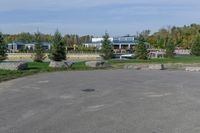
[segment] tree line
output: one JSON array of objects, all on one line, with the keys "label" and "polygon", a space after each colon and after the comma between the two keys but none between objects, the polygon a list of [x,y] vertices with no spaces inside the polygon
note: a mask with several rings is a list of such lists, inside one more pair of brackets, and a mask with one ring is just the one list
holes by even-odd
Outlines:
[{"label": "tree line", "polygon": [[196,36],[200,33],[200,25],[198,24],[192,24],[188,26],[186,26],[186,25],[182,27],[178,27],[174,26],[172,27],[162,28],[157,32],[156,32],[151,35],[150,36],[150,31],[148,30],[143,31],[142,34],[146,37],[146,41],[150,43],[152,47],[157,48],[166,48],[169,38],[170,38],[171,43],[173,43],[175,47],[181,47],[185,49],[191,49],[194,41],[195,41]]},{"label": "tree line", "polygon": [[[160,29],[159,31],[152,34],[150,34],[150,30],[145,30],[137,35],[136,37],[135,35],[136,40],[138,40],[138,44],[135,49],[135,53],[137,58],[146,59],[148,54],[148,52],[145,46],[145,42],[146,42],[150,43],[151,47],[156,48],[166,49],[166,57],[173,57],[174,55],[174,51],[176,47],[181,47],[187,49],[191,49],[191,54],[193,55],[200,56],[200,25],[196,24],[192,24],[188,26],[178,27],[174,26]],[[4,35],[4,40],[6,41],[2,43],[0,39],[1,46],[2,45],[1,47],[6,47],[2,44],[5,44],[9,42],[17,41],[28,42],[37,42],[38,35],[41,43],[43,41],[52,42],[53,39],[54,44],[55,35],[44,34],[40,34],[20,33],[21,34],[13,35]],[[66,35],[62,36],[59,32],[59,36],[61,37],[63,45],[69,47],[75,48],[74,45],[80,45],[85,42],[91,42],[91,38],[94,36],[86,35],[88,36],[69,35]],[[103,36],[104,39],[101,52],[104,53],[103,56],[106,60],[107,59],[111,58],[113,54],[112,47],[110,46],[111,42],[108,40],[109,36],[107,33]],[[2,56],[5,51],[0,51],[0,53]],[[78,50],[84,49],[84,47],[80,47]],[[92,47],[92,51],[95,50]],[[41,51],[38,53],[42,53]]]},{"label": "tree line", "polygon": [[[36,32],[35,34],[32,34],[28,32],[23,32],[18,34],[13,35],[7,34],[4,35],[5,41],[7,43],[18,42],[22,42],[27,43],[36,42],[37,40]],[[81,36],[74,34],[74,35],[67,34],[63,36],[63,41],[66,46],[81,45],[82,43],[91,42],[91,40],[93,36],[88,35],[82,36]],[[47,34],[42,34],[41,32],[40,36],[40,40],[43,42],[51,42],[54,36],[55,35]]]}]

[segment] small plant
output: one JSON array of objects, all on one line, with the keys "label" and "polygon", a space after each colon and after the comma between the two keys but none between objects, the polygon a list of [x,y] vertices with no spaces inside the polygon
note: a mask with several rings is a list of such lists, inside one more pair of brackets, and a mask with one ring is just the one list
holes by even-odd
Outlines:
[{"label": "small plant", "polygon": [[35,52],[33,56],[34,63],[35,62],[43,62],[43,61],[46,57],[45,58],[44,50],[41,44],[37,43],[39,44],[35,44],[35,48],[34,52]]},{"label": "small plant", "polygon": [[103,37],[102,45],[101,52],[102,54],[101,55],[104,60],[108,60],[112,58],[113,56],[113,50],[111,45],[111,41],[109,39],[109,35],[110,34],[106,33],[105,34]]},{"label": "small plant", "polygon": [[0,32],[0,61],[2,61],[6,59],[7,57],[7,53],[6,55],[7,50],[7,46],[5,42],[3,34]]},{"label": "small plant", "polygon": [[44,50],[41,43],[40,33],[39,32],[35,34],[36,40],[36,42],[34,52],[33,58],[34,62],[43,62],[43,61],[45,58]]}]

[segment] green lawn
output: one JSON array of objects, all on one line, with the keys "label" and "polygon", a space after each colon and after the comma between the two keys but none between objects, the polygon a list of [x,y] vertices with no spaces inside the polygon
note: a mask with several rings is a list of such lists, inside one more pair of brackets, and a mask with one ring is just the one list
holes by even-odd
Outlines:
[{"label": "green lawn", "polygon": [[63,71],[78,70],[90,70],[90,68],[86,67],[84,62],[81,62],[73,64],[71,68],[69,69],[58,69],[50,68],[48,67],[49,63],[43,63],[29,62],[28,64],[28,68],[27,70],[19,71],[4,70],[0,70],[0,82],[3,81],[13,79],[20,77],[31,75],[36,73],[47,72]]},{"label": "green lawn", "polygon": [[[25,76],[30,75],[37,73],[46,72],[63,71],[67,71],[84,70],[94,70],[94,68],[90,68],[85,66],[85,62],[81,62],[73,64],[71,68],[69,69],[56,69],[50,68],[48,67],[49,63],[41,63],[29,62],[28,64],[28,68],[27,70],[19,71],[1,70],[0,71],[0,82],[3,81]],[[193,57],[189,58],[175,58],[171,59],[169,58],[159,59],[141,60],[137,59],[125,60],[110,60],[109,63],[110,64],[114,66],[115,66],[116,63],[116,66],[120,64],[129,63],[200,63],[200,57]]]},{"label": "green lawn", "polygon": [[131,63],[200,63],[200,57],[190,57],[186,58],[170,58],[156,59],[152,59],[142,60],[138,59],[124,60],[111,60],[108,62],[112,64],[116,64]]}]

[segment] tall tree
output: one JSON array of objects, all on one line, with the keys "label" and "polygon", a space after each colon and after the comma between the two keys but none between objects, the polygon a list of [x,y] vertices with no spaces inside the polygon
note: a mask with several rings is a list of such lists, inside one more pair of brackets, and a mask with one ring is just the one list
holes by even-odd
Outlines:
[{"label": "tall tree", "polygon": [[54,61],[61,61],[66,59],[66,48],[63,41],[63,38],[60,32],[57,30],[54,35],[52,42],[52,46],[50,51],[49,58]]},{"label": "tall tree", "polygon": [[175,54],[174,52],[175,50],[175,46],[173,42],[172,38],[168,38],[168,40],[166,46],[166,57],[171,58],[173,58]]},{"label": "tall tree", "polygon": [[191,52],[191,54],[196,56],[200,56],[200,34],[198,34],[195,39],[192,45]]},{"label": "tall tree", "polygon": [[41,39],[41,33],[37,32],[36,34],[35,32],[35,38],[36,42],[34,50],[35,53],[34,54],[33,60],[36,62],[43,62],[43,61],[45,58],[44,50],[42,45],[41,42],[42,37]]},{"label": "tall tree", "polygon": [[145,40],[143,35],[139,35],[138,40],[138,44],[135,48],[135,57],[138,59],[147,59],[148,55],[148,52],[146,47]]},{"label": "tall tree", "polygon": [[0,61],[1,61],[5,60],[7,56],[6,51],[7,53],[7,48],[4,38],[3,34],[0,32]]},{"label": "tall tree", "polygon": [[112,47],[111,42],[109,39],[109,35],[110,34],[106,33],[105,34],[103,37],[102,45],[101,52],[102,54],[101,55],[104,60],[108,60],[112,58],[113,56],[113,51]]}]

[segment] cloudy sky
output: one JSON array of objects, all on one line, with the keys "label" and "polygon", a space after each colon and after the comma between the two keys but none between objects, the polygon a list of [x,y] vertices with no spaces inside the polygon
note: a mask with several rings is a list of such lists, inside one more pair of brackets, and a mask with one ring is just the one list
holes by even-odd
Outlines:
[{"label": "cloudy sky", "polygon": [[96,35],[96,36],[104,34],[105,31],[107,31],[112,35],[119,35],[134,34],[141,31],[145,29],[150,29],[151,31],[155,31],[159,29],[159,28],[176,25],[177,26],[188,25],[192,23],[200,23],[200,1],[196,0],[0,0],[0,31],[12,34],[22,32],[34,32],[38,29],[44,33],[53,33],[57,28],[64,34],[78,34],[82,35],[89,34]]}]

